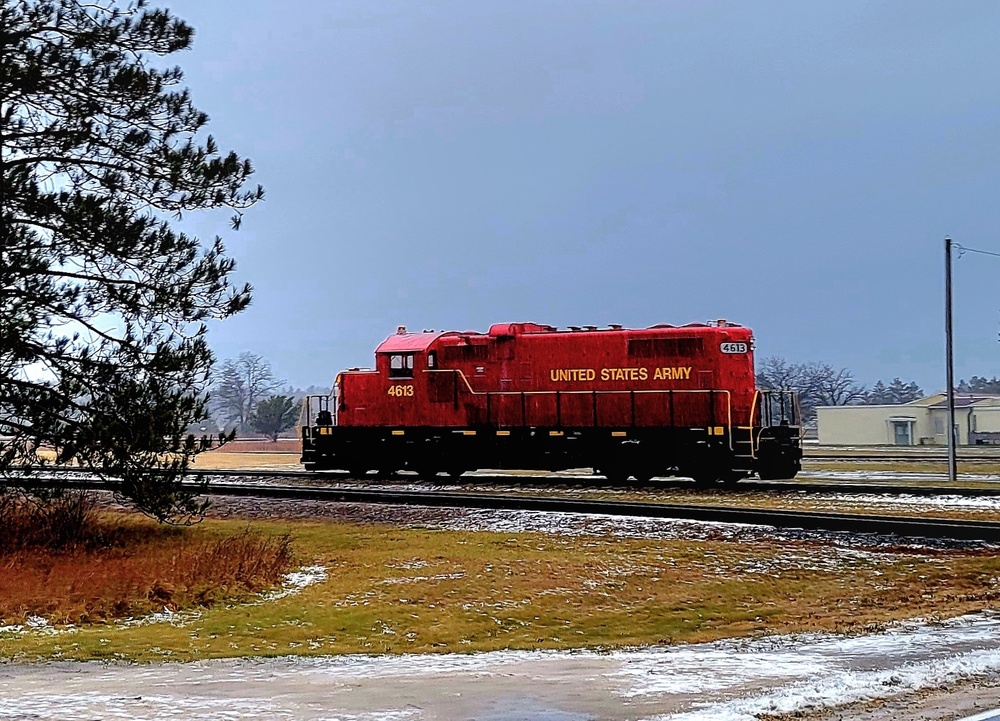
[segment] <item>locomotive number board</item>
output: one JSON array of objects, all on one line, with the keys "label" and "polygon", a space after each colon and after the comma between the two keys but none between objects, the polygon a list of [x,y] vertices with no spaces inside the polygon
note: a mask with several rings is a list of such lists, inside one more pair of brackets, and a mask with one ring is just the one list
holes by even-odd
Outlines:
[{"label": "locomotive number board", "polygon": [[748,352],[748,344],[743,342],[722,342],[720,348],[721,352],[724,354],[744,354]]}]

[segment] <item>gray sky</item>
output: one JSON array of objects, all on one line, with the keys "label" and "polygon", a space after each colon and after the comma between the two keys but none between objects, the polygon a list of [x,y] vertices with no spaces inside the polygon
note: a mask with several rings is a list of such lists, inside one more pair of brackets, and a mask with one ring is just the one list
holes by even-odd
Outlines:
[{"label": "gray sky", "polygon": [[[1000,2],[754,2],[575,0],[417,2],[245,0],[239,4],[177,0],[166,5],[196,28],[195,49],[175,57],[221,146],[251,157],[269,194],[235,234],[215,215],[188,218],[189,226],[205,239],[220,233],[239,262],[238,277],[256,286],[254,306],[240,316],[213,326],[210,341],[221,359],[249,349],[270,358],[277,372],[295,385],[328,384],[341,367],[370,365],[374,346],[401,324],[413,329],[480,329],[502,321],[638,326],[727,318],[754,328],[759,356],[782,355],[792,361],[822,360],[851,368],[863,383],[900,376],[933,391],[943,387],[943,238],[950,233],[962,245],[1000,251]],[[956,262],[956,374],[1000,375],[1000,259],[967,255]]]}]

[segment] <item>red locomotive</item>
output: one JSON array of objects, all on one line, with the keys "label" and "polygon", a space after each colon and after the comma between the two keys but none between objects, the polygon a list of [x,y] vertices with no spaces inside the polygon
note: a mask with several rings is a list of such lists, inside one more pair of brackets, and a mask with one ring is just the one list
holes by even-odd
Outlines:
[{"label": "red locomotive", "polygon": [[755,473],[762,479],[793,477],[800,468],[801,450],[797,402],[793,393],[756,390],[751,329],[722,320],[706,324],[658,325],[644,329],[574,327],[564,330],[531,323],[494,324],[488,332],[408,332],[402,327],[376,349],[375,369],[352,369],[338,374],[332,396],[312,396],[307,401],[302,432],[302,462],[308,470],[339,468],[359,475],[373,470],[386,474],[405,469],[430,478],[441,472],[454,476],[476,468],[558,469],[591,467],[611,480],[669,475],[689,476],[699,482],[735,481]]}]

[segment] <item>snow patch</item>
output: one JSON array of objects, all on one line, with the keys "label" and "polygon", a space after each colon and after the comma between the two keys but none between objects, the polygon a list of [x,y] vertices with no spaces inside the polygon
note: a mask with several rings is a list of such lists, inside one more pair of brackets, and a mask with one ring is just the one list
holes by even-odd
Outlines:
[{"label": "snow patch", "polygon": [[299,593],[307,587],[326,581],[328,577],[326,566],[313,565],[301,568],[297,571],[286,574],[283,578],[282,588],[264,594],[259,601],[254,602],[249,605],[256,605],[281,599]]},{"label": "snow patch", "polygon": [[672,694],[701,694],[710,700],[695,700],[691,709],[654,717],[659,721],[755,721],[763,714],[808,712],[868,700],[888,698],[1000,671],[1000,620],[986,614],[975,614],[939,624],[904,622],[882,633],[853,637],[818,634],[790,635],[742,642],[728,641],[653,651],[631,653],[616,676],[628,681],[623,697],[656,697]]}]

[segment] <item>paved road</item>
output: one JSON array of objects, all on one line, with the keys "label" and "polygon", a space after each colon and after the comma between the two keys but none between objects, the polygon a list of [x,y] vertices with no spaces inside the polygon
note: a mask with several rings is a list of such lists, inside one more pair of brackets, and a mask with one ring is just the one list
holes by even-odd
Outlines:
[{"label": "paved road", "polygon": [[850,638],[822,635],[758,639],[609,653],[521,652],[378,657],[358,656],[123,665],[57,663],[40,666],[0,665],[0,719],[199,719],[203,721],[255,719],[438,721],[577,721],[592,720],[754,721],[758,714],[802,711],[890,696],[905,698],[917,690],[1000,672],[1000,618],[973,616],[941,626],[910,625],[877,635]]}]

